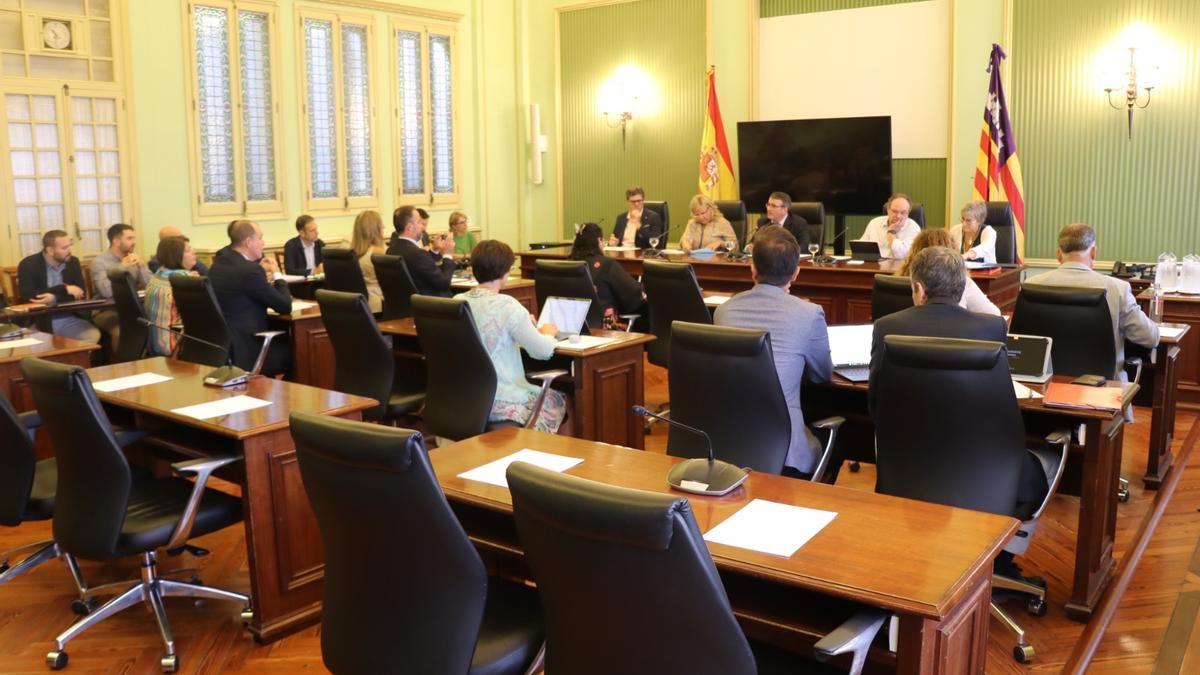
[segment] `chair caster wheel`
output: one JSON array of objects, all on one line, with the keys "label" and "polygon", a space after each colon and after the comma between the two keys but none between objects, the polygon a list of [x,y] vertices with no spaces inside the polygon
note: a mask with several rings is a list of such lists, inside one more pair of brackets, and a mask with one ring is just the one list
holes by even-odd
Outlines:
[{"label": "chair caster wheel", "polygon": [[249,623],[253,620],[254,614],[252,607],[246,607],[241,611],[240,616],[241,620],[245,623]]},{"label": "chair caster wheel", "polygon": [[170,673],[176,672],[178,667],[178,659],[177,655],[170,655],[162,658],[160,662],[162,671]]},{"label": "chair caster wheel", "polygon": [[1119,489],[1118,492],[1117,497],[1119,501],[1125,503],[1129,502],[1130,498],[1130,491],[1127,489]]},{"label": "chair caster wheel", "polygon": [[861,465],[859,461],[854,461],[849,464],[849,468],[851,472],[856,473],[860,471]]},{"label": "chair caster wheel", "polygon": [[2,563],[0,563],[0,574],[7,572],[10,568],[9,562],[6,560]]},{"label": "chair caster wheel", "polygon": [[68,660],[68,653],[64,650],[47,652],[46,659],[47,666],[52,670],[60,670],[66,667]]},{"label": "chair caster wheel", "polygon": [[71,605],[72,611],[78,615],[82,616],[86,616],[96,609],[99,603],[94,599],[83,600],[81,599],[75,599]]},{"label": "chair caster wheel", "polygon": [[1036,617],[1043,617],[1047,614],[1048,606],[1045,598],[1040,597],[1036,597],[1029,600],[1026,607],[1028,613]]},{"label": "chair caster wheel", "polygon": [[1027,663],[1035,658],[1035,653],[1032,645],[1026,644],[1013,646],[1013,659],[1020,663]]}]

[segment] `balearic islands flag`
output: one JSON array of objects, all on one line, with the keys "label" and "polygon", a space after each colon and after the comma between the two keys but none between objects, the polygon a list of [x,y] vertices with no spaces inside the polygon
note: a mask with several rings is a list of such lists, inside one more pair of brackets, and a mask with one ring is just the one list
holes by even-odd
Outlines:
[{"label": "balearic islands flag", "polygon": [[1016,252],[1019,263],[1024,259],[1025,229],[1025,218],[1023,181],[1015,139],[1001,79],[1000,63],[1006,56],[999,44],[993,44],[989,64],[990,80],[987,103],[984,112],[979,155],[974,182],[974,199],[986,201],[1010,201],[1016,226]]},{"label": "balearic islands flag", "polygon": [[707,105],[700,151],[699,176],[699,192],[717,200],[738,199],[738,188],[733,172],[731,158],[721,118],[715,86],[715,69],[710,67],[707,72]]}]

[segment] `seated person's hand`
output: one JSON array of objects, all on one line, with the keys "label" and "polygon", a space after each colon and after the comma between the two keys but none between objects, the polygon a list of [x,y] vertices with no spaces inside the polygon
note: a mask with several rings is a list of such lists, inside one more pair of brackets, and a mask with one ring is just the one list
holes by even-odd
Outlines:
[{"label": "seated person's hand", "polygon": [[615,235],[610,235],[610,237],[608,241],[608,246],[617,246],[619,243]]},{"label": "seated person's hand", "polygon": [[454,248],[454,242],[452,238],[446,234],[441,234],[431,240],[431,247],[443,255],[448,255],[452,253]]},{"label": "seated person's hand", "polygon": [[85,293],[83,289],[79,287],[74,285],[69,284],[65,286],[67,291],[75,300],[83,299]]},{"label": "seated person's hand", "polygon": [[970,249],[963,257],[967,260],[974,260],[980,257],[975,249]]},{"label": "seated person's hand", "polygon": [[315,269],[313,269],[312,274],[323,274],[323,263],[318,265],[317,265]]},{"label": "seated person's hand", "polygon": [[45,305],[53,305],[56,299],[52,293],[42,293],[32,298],[32,302]]},{"label": "seated person's hand", "polygon": [[558,328],[552,323],[547,323],[538,328],[539,332],[545,335],[554,336],[558,333]]},{"label": "seated person's hand", "polygon": [[134,268],[141,265],[141,261],[139,257],[136,253],[130,252],[121,261],[122,266],[129,268]]}]

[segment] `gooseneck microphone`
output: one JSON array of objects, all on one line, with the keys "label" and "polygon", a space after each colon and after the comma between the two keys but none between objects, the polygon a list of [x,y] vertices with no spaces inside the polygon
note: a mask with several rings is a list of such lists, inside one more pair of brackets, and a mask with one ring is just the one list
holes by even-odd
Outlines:
[{"label": "gooseneck microphone", "polygon": [[667,481],[670,487],[685,492],[713,496],[722,496],[739,487],[748,477],[748,471],[727,462],[716,460],[711,440],[708,434],[702,430],[673,420],[648,410],[644,406],[636,405],[631,408],[637,416],[652,417],[675,427],[703,437],[706,442],[708,458],[696,458],[683,460],[674,465],[668,474]]},{"label": "gooseneck microphone", "polygon": [[[203,384],[225,388],[246,383],[250,377],[249,373],[234,365],[224,365],[203,376]],[[149,327],[175,335],[181,339],[191,340],[216,349],[228,355],[228,350],[224,347],[215,343],[190,335],[183,331],[171,327],[158,324],[143,317],[138,317],[138,322]]]}]

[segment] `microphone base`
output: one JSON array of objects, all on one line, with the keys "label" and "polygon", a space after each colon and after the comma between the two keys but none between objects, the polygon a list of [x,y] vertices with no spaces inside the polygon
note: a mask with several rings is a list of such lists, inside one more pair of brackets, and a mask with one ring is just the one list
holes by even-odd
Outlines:
[{"label": "microphone base", "polygon": [[244,384],[248,381],[250,374],[240,368],[230,365],[226,365],[219,368],[206,375],[203,380],[204,385],[222,388],[226,388]]},{"label": "microphone base", "polygon": [[718,460],[710,461],[701,457],[682,461],[673,466],[668,474],[667,481],[670,487],[683,492],[711,496],[722,496],[741,486],[749,475],[747,471],[732,464]]}]

